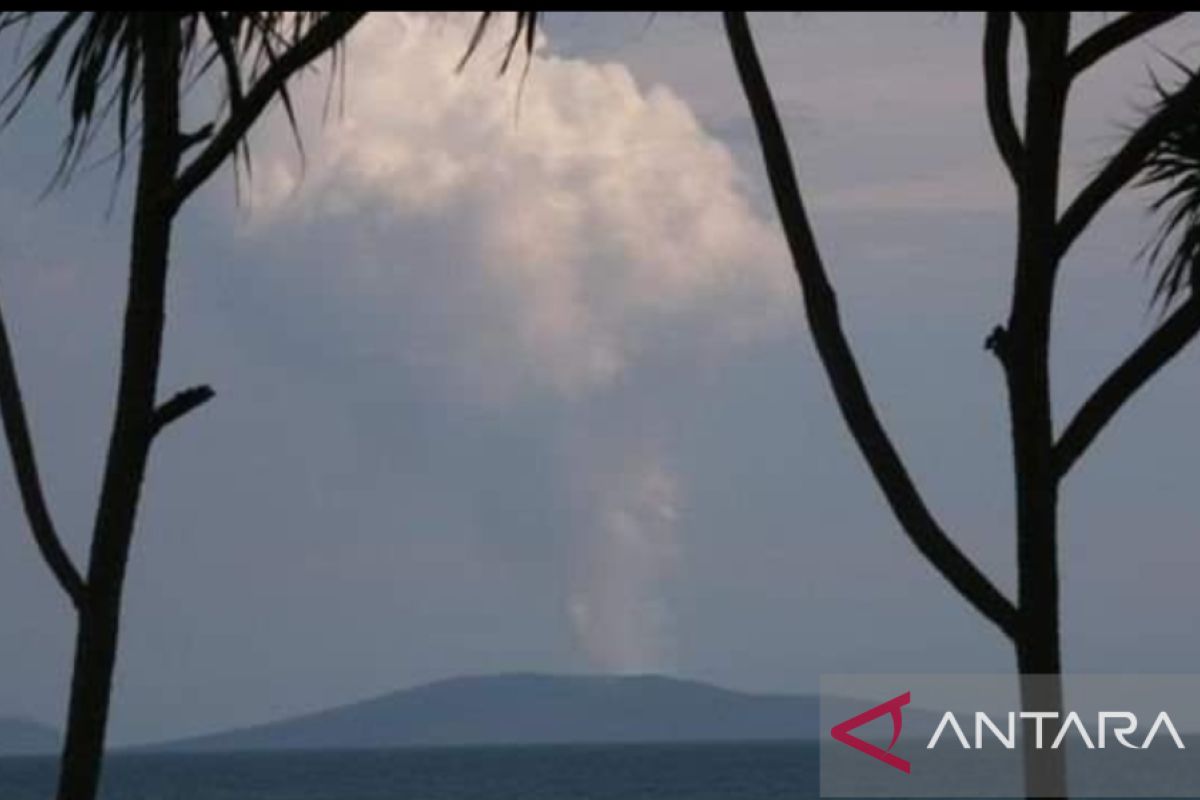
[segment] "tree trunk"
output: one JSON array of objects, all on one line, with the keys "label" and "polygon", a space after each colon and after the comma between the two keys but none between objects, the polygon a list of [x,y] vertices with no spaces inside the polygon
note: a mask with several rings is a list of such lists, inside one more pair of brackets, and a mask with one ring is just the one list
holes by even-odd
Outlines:
[{"label": "tree trunk", "polygon": [[107,609],[102,612],[90,603],[80,612],[78,625],[68,721],[59,777],[58,800],[90,800],[96,797],[100,778],[119,625],[119,608]]},{"label": "tree trunk", "polygon": [[[1060,622],[1057,529],[1058,481],[1053,458],[1053,441],[1048,374],[1048,306],[1042,311],[1042,302],[1048,303],[1050,287],[1045,287],[1045,295],[1041,290],[1023,306],[1033,319],[1030,330],[1020,330],[1026,323],[1016,323],[1015,346],[1009,348],[1010,367],[1009,378],[1017,493],[1017,541],[1019,625],[1014,641],[1021,682],[1022,710],[1062,713]],[[1067,797],[1064,751],[1036,747],[1027,729],[1025,739],[1025,768],[1027,793],[1031,797]],[[1047,263],[1033,256],[1034,271]]]},{"label": "tree trunk", "polygon": [[[1002,352],[1008,388],[1016,490],[1016,504],[1019,625],[1015,643],[1021,680],[1023,710],[1062,713],[1057,527],[1058,475],[1055,462],[1049,356],[1054,292],[1060,257],[1058,245],[1058,197],[1063,126],[1069,77],[1065,62],[1069,37],[1069,13],[1041,12],[1027,16],[1025,26],[1030,74],[1026,90],[1025,151],[1018,182],[1018,235],[1014,288],[1008,328]],[[1027,794],[1039,797],[1067,797],[1064,751],[1037,747],[1025,731],[1025,769]]]},{"label": "tree trunk", "polygon": [[[1023,711],[1043,711],[1056,713],[1061,721],[1063,709],[1063,697],[1058,648],[1034,636],[1027,642],[1020,642],[1017,647],[1021,689],[1021,703]],[[1028,797],[1055,798],[1067,798],[1066,764],[1065,751],[1048,747],[1050,742],[1043,740],[1041,749],[1036,746],[1032,720],[1023,732],[1025,785]]]},{"label": "tree trunk", "polygon": [[95,800],[99,783],[117,649],[121,601],[130,546],[155,425],[157,387],[163,335],[166,279],[172,221],[175,213],[174,184],[179,161],[179,33],[177,16],[166,12],[141,14],[144,49],[143,118],[134,213],[132,225],[130,270],[117,402],[89,560],[87,592],[80,609],[68,721],[59,777],[58,800]]}]

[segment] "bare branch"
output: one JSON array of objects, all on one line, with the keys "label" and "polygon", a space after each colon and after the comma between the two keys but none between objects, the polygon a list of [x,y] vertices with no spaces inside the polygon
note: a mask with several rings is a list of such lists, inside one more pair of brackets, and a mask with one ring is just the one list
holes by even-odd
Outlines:
[{"label": "bare branch", "polygon": [[205,147],[182,171],[176,183],[175,204],[180,204],[211,176],[240,144],[253,124],[269,104],[284,88],[293,75],[342,41],[344,37],[362,18],[366,12],[354,11],[350,12],[330,12],[317,22],[294,44],[281,53],[246,92],[238,105],[231,104],[230,115],[211,138]]},{"label": "bare branch", "polygon": [[1160,26],[1169,22],[1181,15],[1183,11],[1133,11],[1124,14],[1087,37],[1068,54],[1068,72],[1074,78],[1085,71],[1105,56]]},{"label": "bare branch", "polygon": [[1119,365],[1083,404],[1065,429],[1054,449],[1056,469],[1059,478],[1064,477],[1104,428],[1131,397],[1195,338],[1200,330],[1200,297],[1193,294],[1181,305]]},{"label": "bare branch", "polygon": [[62,544],[52,520],[44,494],[13,357],[2,313],[0,311],[0,412],[25,513],[35,542],[45,562],[76,608],[82,606],[87,586]]},{"label": "bare branch", "polygon": [[988,118],[998,151],[1015,183],[1019,183],[1022,169],[1023,147],[1013,113],[1010,94],[1008,56],[1012,23],[1011,12],[994,12],[987,12],[984,45],[984,69]]},{"label": "bare branch", "polygon": [[201,385],[181,391],[156,409],[153,416],[152,429],[152,436],[157,436],[164,428],[211,400],[215,396],[215,392],[208,385]]},{"label": "bare branch", "polygon": [[1196,105],[1200,103],[1200,73],[1191,76],[1186,83],[1141,124],[1091,181],[1078,194],[1064,213],[1058,224],[1057,239],[1058,256],[1064,255],[1076,239],[1115,194],[1130,183],[1144,166],[1147,157],[1170,131],[1195,112]]},{"label": "bare branch", "polygon": [[743,12],[724,12],[725,26],[739,76],[754,118],[771,187],[803,293],[810,330],[845,421],[899,522],[920,553],[979,611],[1012,638],[1017,634],[1017,614],[1013,605],[945,534],[924,502],[877,415],[840,322],[836,296],[830,285],[802,199],[787,142],[746,18]]}]

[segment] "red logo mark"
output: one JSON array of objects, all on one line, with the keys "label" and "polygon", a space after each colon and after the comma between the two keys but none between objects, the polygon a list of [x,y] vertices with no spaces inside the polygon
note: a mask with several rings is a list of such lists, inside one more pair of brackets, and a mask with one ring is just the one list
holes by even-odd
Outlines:
[{"label": "red logo mark", "polygon": [[[902,724],[902,707],[910,703],[910,692],[906,692],[869,710],[835,725],[831,731],[832,737],[837,741],[850,746],[907,774],[910,773],[911,763],[889,752],[897,741],[901,732]],[[864,741],[849,732],[886,714],[891,714],[893,726],[893,736],[886,750]]]}]

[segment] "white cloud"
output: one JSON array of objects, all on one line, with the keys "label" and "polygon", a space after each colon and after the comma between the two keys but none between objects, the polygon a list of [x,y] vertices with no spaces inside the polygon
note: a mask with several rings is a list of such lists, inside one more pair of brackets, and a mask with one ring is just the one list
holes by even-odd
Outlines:
[{"label": "white cloud", "polygon": [[[302,169],[285,135],[277,133],[256,150],[255,214],[269,236],[320,229],[321,252],[338,254],[338,268],[315,270],[353,317],[407,319],[365,332],[377,351],[385,337],[409,359],[439,361],[472,388],[490,393],[542,387],[572,395],[607,385],[644,353],[677,346],[722,347],[776,330],[795,299],[780,240],[771,222],[756,215],[743,191],[742,178],[726,147],[704,131],[686,104],[665,87],[640,88],[624,66],[557,57],[540,43],[522,87],[519,67],[498,80],[495,69],[503,38],[492,36],[461,75],[455,72],[475,16],[378,15],[349,42],[344,110],[308,140],[306,167]],[[313,81],[305,105],[319,107],[324,84]]]},{"label": "white cloud", "polygon": [[[468,396],[517,403],[533,398],[578,398],[611,387],[640,365],[647,376],[669,359],[716,359],[731,347],[779,332],[795,310],[796,290],[775,223],[756,214],[729,149],[705,131],[687,105],[666,88],[638,86],[625,66],[558,57],[541,41],[522,85],[520,66],[502,79],[495,76],[501,36],[486,40],[465,72],[456,73],[476,16],[378,15],[349,41],[343,110],[322,126],[305,125],[307,156],[302,166],[282,125],[256,144],[252,236],[266,253],[260,266],[282,313],[308,314],[323,337],[310,350],[329,347],[358,365],[444,379]],[[578,521],[562,532],[577,546],[580,559],[559,599],[590,662],[605,670],[661,669],[671,663],[671,612],[664,591],[677,550],[676,529],[680,493],[660,451],[621,434],[567,443],[563,482],[583,492]],[[319,111],[324,82],[303,86],[296,104]]]}]

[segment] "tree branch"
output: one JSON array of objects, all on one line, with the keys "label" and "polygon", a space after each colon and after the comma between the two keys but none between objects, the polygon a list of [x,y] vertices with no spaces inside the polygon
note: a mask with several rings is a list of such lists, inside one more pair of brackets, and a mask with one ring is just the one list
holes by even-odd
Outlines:
[{"label": "tree branch", "polygon": [[901,526],[920,552],[973,606],[1012,638],[1017,634],[1017,615],[1014,606],[943,532],[924,502],[876,414],[840,322],[836,296],[828,280],[802,200],[787,142],[746,18],[743,12],[724,12],[725,27],[738,73],[754,118],[771,188],[802,290],[810,329],[843,417]]},{"label": "tree branch", "polygon": [[201,385],[184,390],[176,394],[169,400],[157,408],[154,413],[152,423],[152,438],[160,433],[163,429],[192,411],[209,401],[215,396],[215,392],[208,385]]},{"label": "tree branch", "polygon": [[62,544],[52,520],[44,494],[13,357],[2,313],[0,311],[0,411],[22,502],[32,535],[45,562],[75,607],[81,607],[86,593],[86,585]]},{"label": "tree branch", "polygon": [[1187,82],[1142,123],[1098,173],[1078,194],[1062,216],[1057,227],[1057,249],[1060,257],[1067,252],[1075,240],[1113,196],[1135,178],[1143,166],[1146,158],[1172,129],[1195,112],[1196,105],[1200,103],[1200,72],[1190,76]]},{"label": "tree branch", "polygon": [[1132,11],[1125,14],[1091,34],[1069,53],[1067,66],[1070,76],[1077,77],[1105,56],[1156,28],[1171,21],[1182,14],[1182,11]]},{"label": "tree branch", "polygon": [[987,12],[984,45],[984,69],[987,111],[991,130],[999,153],[1015,183],[1020,184],[1023,158],[1023,147],[1012,110],[1009,82],[1008,56],[1012,22],[1011,12]]},{"label": "tree branch", "polygon": [[1055,462],[1058,478],[1064,477],[1104,428],[1131,397],[1200,333],[1200,296],[1193,294],[1168,317],[1169,318],[1121,363],[1082,405],[1064,431],[1054,449]]},{"label": "tree branch", "polygon": [[317,22],[293,45],[275,59],[237,104],[231,103],[229,117],[214,134],[205,147],[182,171],[176,183],[175,202],[178,205],[207,180],[234,150],[266,107],[285,86],[292,76],[340,42],[344,37],[362,18],[366,12],[354,11],[350,12],[330,12]]}]

